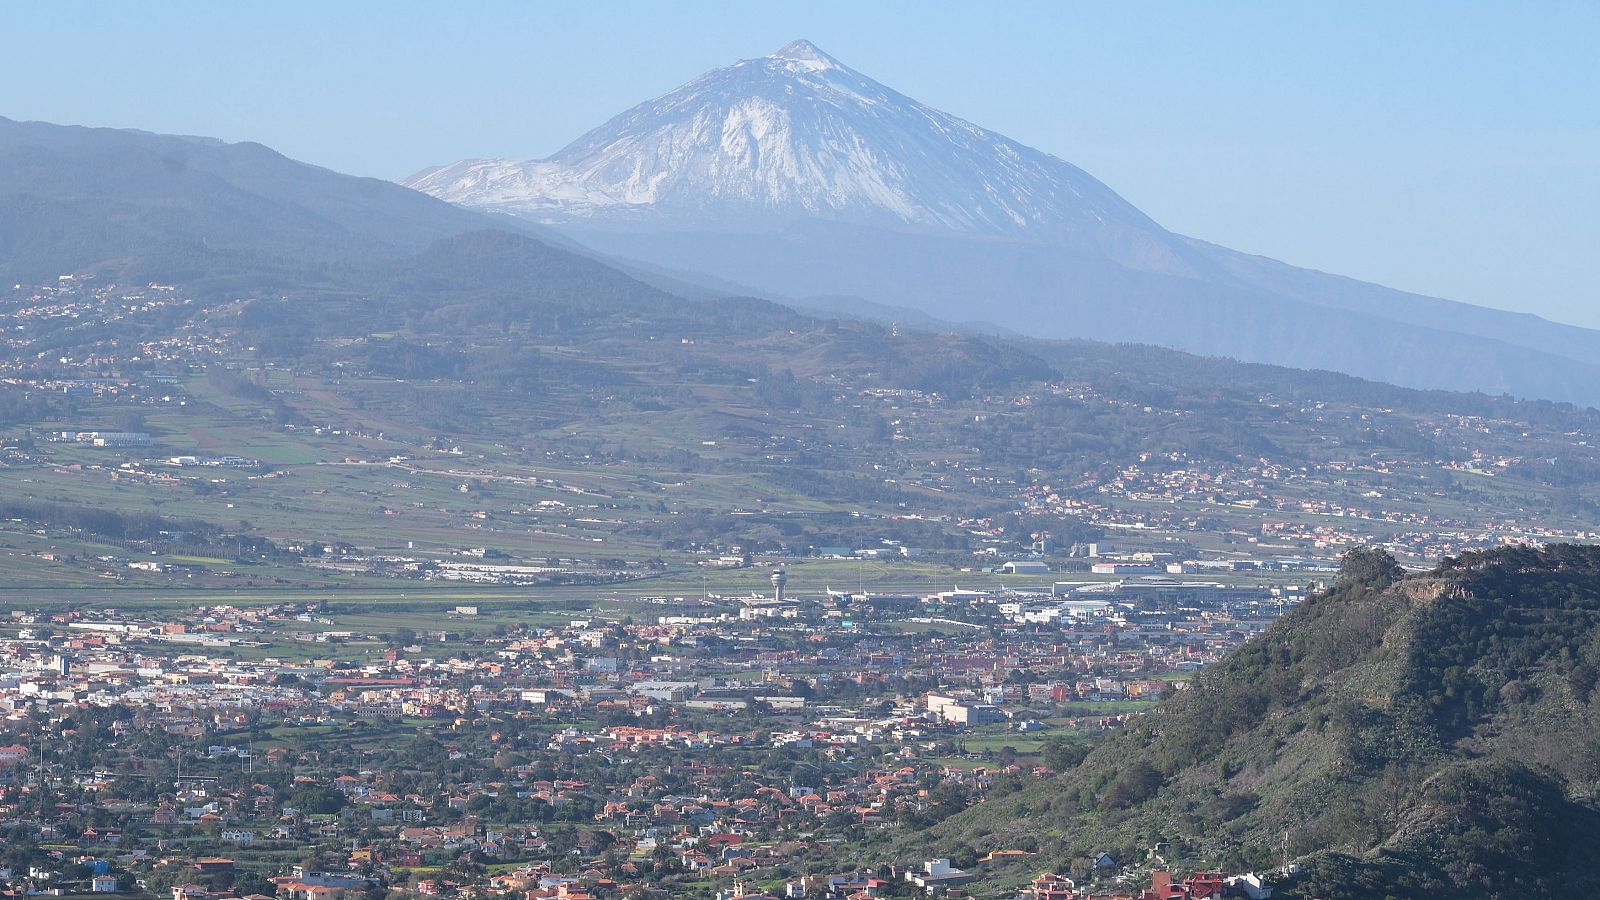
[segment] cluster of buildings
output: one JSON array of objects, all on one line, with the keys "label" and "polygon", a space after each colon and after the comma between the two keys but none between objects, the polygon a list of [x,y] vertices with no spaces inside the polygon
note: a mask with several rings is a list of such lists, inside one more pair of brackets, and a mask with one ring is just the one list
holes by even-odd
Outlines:
[{"label": "cluster of buildings", "polygon": [[202,358],[214,358],[222,348],[218,338],[188,327],[147,341],[125,343],[117,338],[117,326],[162,315],[177,307],[194,303],[194,299],[176,286],[163,284],[123,285],[88,276],[62,275],[56,281],[37,285],[14,284],[8,295],[0,291],[0,315],[9,320],[0,343],[10,351],[0,369],[37,370],[43,354],[31,352],[37,343],[62,326],[101,324],[112,326],[107,337],[90,346],[51,351],[48,361],[58,371],[35,384],[72,396],[112,396],[126,392],[129,382],[101,377],[100,372],[134,363],[187,363]]},{"label": "cluster of buildings", "polygon": [[1157,869],[1150,873],[1150,888],[1137,891],[1114,891],[1096,890],[1088,886],[1080,887],[1077,881],[1068,876],[1054,873],[1041,874],[1018,896],[1018,900],[1223,900],[1230,897],[1239,900],[1266,900],[1274,895],[1274,885],[1271,879],[1257,873],[1234,875],[1219,871],[1201,871],[1179,878],[1166,869]]},{"label": "cluster of buildings", "polygon": [[58,442],[85,444],[97,447],[112,448],[143,447],[149,446],[152,441],[151,434],[144,432],[118,431],[63,431],[48,435],[47,440]]},{"label": "cluster of buildings", "polygon": [[[998,781],[1049,777],[1038,750],[1048,740],[1094,740],[1254,631],[1271,611],[1233,598],[1196,610],[1128,598],[1088,602],[1047,594],[1031,600],[973,591],[906,597],[796,594],[776,578],[772,597],[631,618],[584,616],[560,625],[528,626],[481,604],[440,611],[440,627],[386,632],[350,627],[319,605],[215,606],[170,611],[14,611],[0,626],[0,733],[0,817],[26,823],[52,842],[80,832],[92,809],[114,809],[119,827],[187,835],[217,858],[294,845],[356,846],[341,877],[378,878],[428,896],[472,893],[485,885],[414,875],[464,854],[545,861],[519,871],[524,890],[613,895],[623,886],[674,877],[727,880],[766,876],[853,834],[954,812],[981,799]],[[383,755],[397,731],[436,736],[451,777],[397,777]],[[140,800],[118,796],[152,739],[168,747],[177,768]],[[63,765],[61,738],[91,720],[103,724],[106,743],[88,770]],[[961,884],[960,872],[938,861],[892,874],[933,894]],[[160,859],[113,855],[120,881],[163,877]],[[276,895],[333,900],[359,889],[297,880]],[[968,623],[967,630],[926,634],[887,625],[918,620]],[[1048,603],[1082,604],[1048,625],[1027,620],[1028,612]],[[79,856],[106,852],[108,825],[82,839]],[[28,806],[41,786],[72,801],[39,810]],[[743,610],[773,602],[795,611],[793,616],[745,616]],[[203,885],[180,882],[186,900],[215,900]],[[328,728],[349,736],[340,747],[315,742]]]},{"label": "cluster of buildings", "polygon": [[[1200,460],[1175,452],[1139,454],[1139,459],[1102,477],[1022,487],[1019,492],[1026,507],[1042,513],[1072,517],[1124,537],[1157,533],[1182,535],[1219,534],[1246,551],[1265,558],[1311,555],[1330,560],[1348,547],[1377,545],[1408,558],[1431,559],[1518,542],[1586,541],[1599,536],[1592,528],[1565,527],[1496,508],[1443,510],[1435,501],[1454,472],[1491,479],[1523,461],[1520,457],[1433,461],[1419,479],[1415,462],[1374,456],[1357,462],[1330,461],[1314,466],[1290,467],[1264,459],[1253,461]],[[1106,574],[1140,571],[1132,563],[1105,566]],[[1399,483],[1405,488],[1377,487]]]}]

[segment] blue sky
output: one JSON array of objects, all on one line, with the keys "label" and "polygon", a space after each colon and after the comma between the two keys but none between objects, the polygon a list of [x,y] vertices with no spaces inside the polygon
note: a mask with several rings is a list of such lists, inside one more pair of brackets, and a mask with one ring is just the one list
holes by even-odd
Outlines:
[{"label": "blue sky", "polygon": [[718,65],[766,53],[799,36],[901,92],[1076,163],[1171,229],[1246,251],[1406,289],[1600,328],[1600,3],[982,3],[900,2],[585,3],[205,3],[165,0],[155,3],[0,3],[0,116],[258,140],[294,157],[343,171],[392,178],[467,156],[542,157],[619,111]]}]

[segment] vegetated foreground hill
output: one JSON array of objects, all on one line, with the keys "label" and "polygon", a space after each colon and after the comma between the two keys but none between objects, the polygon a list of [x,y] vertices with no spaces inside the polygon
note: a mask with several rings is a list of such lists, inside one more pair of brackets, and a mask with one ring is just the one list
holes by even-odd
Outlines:
[{"label": "vegetated foreground hill", "polygon": [[917,838],[923,842],[1001,846],[1035,837],[1043,850],[1067,860],[1101,848],[1131,860],[1161,841],[1166,859],[1239,868],[1275,868],[1285,840],[1305,871],[1290,889],[1297,895],[1328,897],[1567,897],[1588,885],[1600,840],[1600,809],[1593,800],[1600,775],[1600,548],[1558,544],[1542,551],[1523,547],[1463,555],[1428,573],[1406,577],[1382,552],[1351,551],[1334,588],[1302,605],[1054,781],[982,804]]}]

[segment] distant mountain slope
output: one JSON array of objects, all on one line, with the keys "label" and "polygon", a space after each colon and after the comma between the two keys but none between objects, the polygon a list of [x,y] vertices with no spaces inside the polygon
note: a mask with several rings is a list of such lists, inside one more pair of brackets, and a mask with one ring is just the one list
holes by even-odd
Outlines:
[{"label": "distant mountain slope", "polygon": [[446,200],[548,223],[603,253],[739,282],[777,297],[853,296],[958,322],[982,320],[1023,334],[1151,343],[1252,361],[1341,371],[1414,387],[1478,390],[1600,404],[1600,332],[1392,290],[1250,256],[1170,233],[1076,166],[905,97],[840,63],[807,42],[798,41],[768,56],[719,69],[613,118],[546,160],[470,160],[421,172],[405,183]]},{"label": "distant mountain slope", "polygon": [[87,268],[105,268],[167,278],[216,277],[223,269],[261,273],[297,270],[335,260],[414,253],[442,238],[483,229],[508,228],[528,234],[536,230],[445,204],[378,179],[356,178],[294,161],[260,145],[101,128],[70,127],[0,118],[0,280],[35,282]]},{"label": "distant mountain slope", "polygon": [[[1014,333],[1037,337],[1144,343],[1252,362],[1343,372],[1407,387],[1476,391],[1600,406],[1600,370],[1584,350],[1595,333],[1524,316],[1418,297],[1418,305],[1386,299],[1399,293],[1353,281],[1352,291],[1319,292],[1306,299],[1228,281],[1204,280],[1114,265],[1090,253],[1040,243],[974,240],[954,235],[913,233],[810,220],[779,233],[631,232],[577,222],[556,227],[609,257],[701,270],[803,304],[808,297],[857,296],[885,306],[907,307],[950,323],[985,322]],[[1447,313],[1429,317],[1423,304],[1449,306]],[[1353,299],[1370,290],[1378,295],[1371,304]]]},{"label": "distant mountain slope", "polygon": [[980,805],[919,839],[940,844],[976,836],[998,847],[1023,834],[1044,835],[1041,850],[1067,857],[1106,847],[1126,856],[1163,841],[1169,854],[1187,862],[1271,869],[1280,860],[1284,836],[1308,873],[1294,887],[1302,896],[1556,897],[1586,885],[1600,833],[1600,812],[1593,800],[1600,776],[1600,548],[1564,545],[1542,550],[1515,548],[1464,556],[1424,575],[1404,577],[1385,554],[1361,550],[1348,556],[1336,587],[1299,607],[1052,782]]}]

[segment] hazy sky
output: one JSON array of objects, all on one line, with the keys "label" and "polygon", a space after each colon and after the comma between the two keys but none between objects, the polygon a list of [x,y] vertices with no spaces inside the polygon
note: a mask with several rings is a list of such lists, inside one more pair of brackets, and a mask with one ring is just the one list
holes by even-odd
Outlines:
[{"label": "hazy sky", "polygon": [[1190,3],[701,2],[423,3],[0,2],[0,116],[257,140],[298,159],[353,173],[393,178],[468,156],[544,157],[611,115],[719,65],[764,54],[806,36],[841,61],[908,95],[1071,161],[1095,175],[1172,230],[1299,264],[1434,295],[1600,326],[1600,2]]}]

